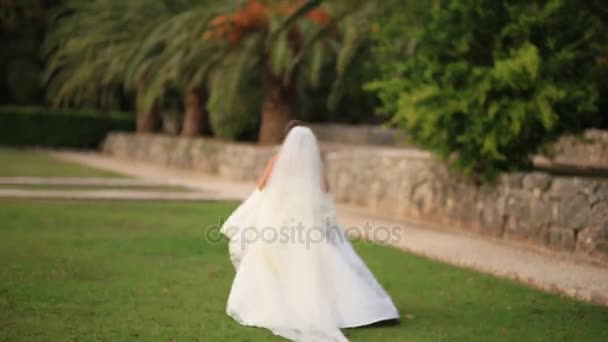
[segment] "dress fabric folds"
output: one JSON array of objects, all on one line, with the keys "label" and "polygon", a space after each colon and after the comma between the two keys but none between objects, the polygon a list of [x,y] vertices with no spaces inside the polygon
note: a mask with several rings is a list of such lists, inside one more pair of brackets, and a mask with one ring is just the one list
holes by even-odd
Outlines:
[{"label": "dress fabric folds", "polygon": [[222,227],[222,233],[229,238],[229,253],[236,272],[227,303],[227,313],[242,325],[267,328],[275,334],[294,341],[348,341],[340,329],[368,325],[379,321],[397,319],[399,314],[390,298],[354,250],[337,218],[335,207],[330,195],[323,190],[321,160],[315,137],[307,127],[295,127],[288,135],[280,151],[267,186],[262,191],[256,190],[235,210]]}]

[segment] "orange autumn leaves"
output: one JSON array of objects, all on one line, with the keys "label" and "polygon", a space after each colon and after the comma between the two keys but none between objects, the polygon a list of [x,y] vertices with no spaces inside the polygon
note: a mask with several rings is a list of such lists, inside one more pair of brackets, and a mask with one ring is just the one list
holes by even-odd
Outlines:
[{"label": "orange autumn leaves", "polygon": [[[253,31],[263,31],[268,30],[269,24],[269,17],[276,14],[281,15],[292,15],[302,5],[302,1],[275,1],[272,6],[258,0],[248,0],[242,8],[230,14],[220,15],[214,18],[210,23],[210,29],[203,36],[204,39],[212,39],[214,38],[225,39],[232,43],[238,43],[249,33]],[[320,25],[327,23],[331,18],[327,11],[318,7],[309,11],[305,17],[310,20]]]}]

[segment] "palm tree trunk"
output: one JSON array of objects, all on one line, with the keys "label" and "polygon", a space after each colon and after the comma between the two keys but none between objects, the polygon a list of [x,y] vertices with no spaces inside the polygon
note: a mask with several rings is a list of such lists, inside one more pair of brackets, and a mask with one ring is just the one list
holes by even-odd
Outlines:
[{"label": "palm tree trunk", "polygon": [[181,134],[183,136],[197,136],[202,133],[207,132],[209,127],[208,116],[205,106],[207,95],[205,91],[201,88],[196,87],[187,90],[184,98],[185,112]]},{"label": "palm tree trunk", "polygon": [[155,102],[149,106],[144,106],[141,102],[141,100],[145,91],[142,81],[138,86],[137,93],[137,102],[136,106],[137,110],[136,121],[136,131],[139,133],[147,133],[154,132],[158,126],[159,118],[159,114],[160,110],[157,102]]},{"label": "palm tree trunk", "polygon": [[295,117],[295,91],[291,85],[286,86],[279,80],[269,75],[264,75],[263,80],[264,99],[262,104],[261,123],[259,133],[259,144],[267,145],[280,143],[283,137],[285,126],[291,119]]}]

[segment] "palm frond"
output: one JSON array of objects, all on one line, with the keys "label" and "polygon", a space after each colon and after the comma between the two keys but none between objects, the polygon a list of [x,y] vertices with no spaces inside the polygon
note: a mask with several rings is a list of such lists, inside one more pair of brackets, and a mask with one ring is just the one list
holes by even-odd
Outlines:
[{"label": "palm frond", "polygon": [[49,87],[47,95],[53,104],[60,105],[76,104],[86,99],[100,100],[89,94],[96,92],[88,89],[98,88],[100,98],[111,92],[106,88],[121,89],[128,63],[148,32],[173,13],[169,5],[176,6],[173,2],[168,0],[151,2],[143,0],[125,1],[114,1],[94,0],[87,2],[68,0],[51,15],[53,29],[48,34],[43,50],[48,57],[45,79]]},{"label": "palm frond", "polygon": [[294,13],[289,16],[279,25],[275,29],[271,31],[268,38],[270,42],[266,45],[271,45],[273,40],[281,33],[289,29],[293,24],[306,15],[311,11],[321,5],[322,0],[308,0],[298,7],[298,9],[294,11]]}]

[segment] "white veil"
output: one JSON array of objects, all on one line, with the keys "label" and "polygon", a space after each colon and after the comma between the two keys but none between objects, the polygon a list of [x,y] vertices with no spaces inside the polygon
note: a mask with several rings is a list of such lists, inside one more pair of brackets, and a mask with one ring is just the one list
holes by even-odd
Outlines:
[{"label": "white veil", "polygon": [[267,184],[266,190],[271,191],[280,190],[293,191],[297,190],[310,192],[310,195],[320,195],[322,192],[323,181],[320,153],[316,138],[309,128],[297,126],[291,129],[284,142],[281,148]]},{"label": "white veil", "polygon": [[240,262],[250,245],[261,241],[260,236],[280,232],[286,238],[293,238],[294,230],[299,227],[321,227],[320,212],[327,197],[324,193],[324,189],[320,151],[315,136],[309,128],[299,126],[291,129],[284,141],[274,163],[272,171],[263,190],[256,189],[230,216],[222,226],[221,232],[229,238],[229,247],[232,264],[238,269]]},{"label": "white veil", "polygon": [[309,128],[303,127],[293,127],[287,136],[279,152],[266,186],[263,191],[263,197],[260,204],[257,226],[261,229],[269,226],[275,229],[280,229],[283,234],[293,234],[298,225],[303,229],[318,228],[323,223],[319,221],[324,198],[322,167],[319,148],[315,136]]}]

